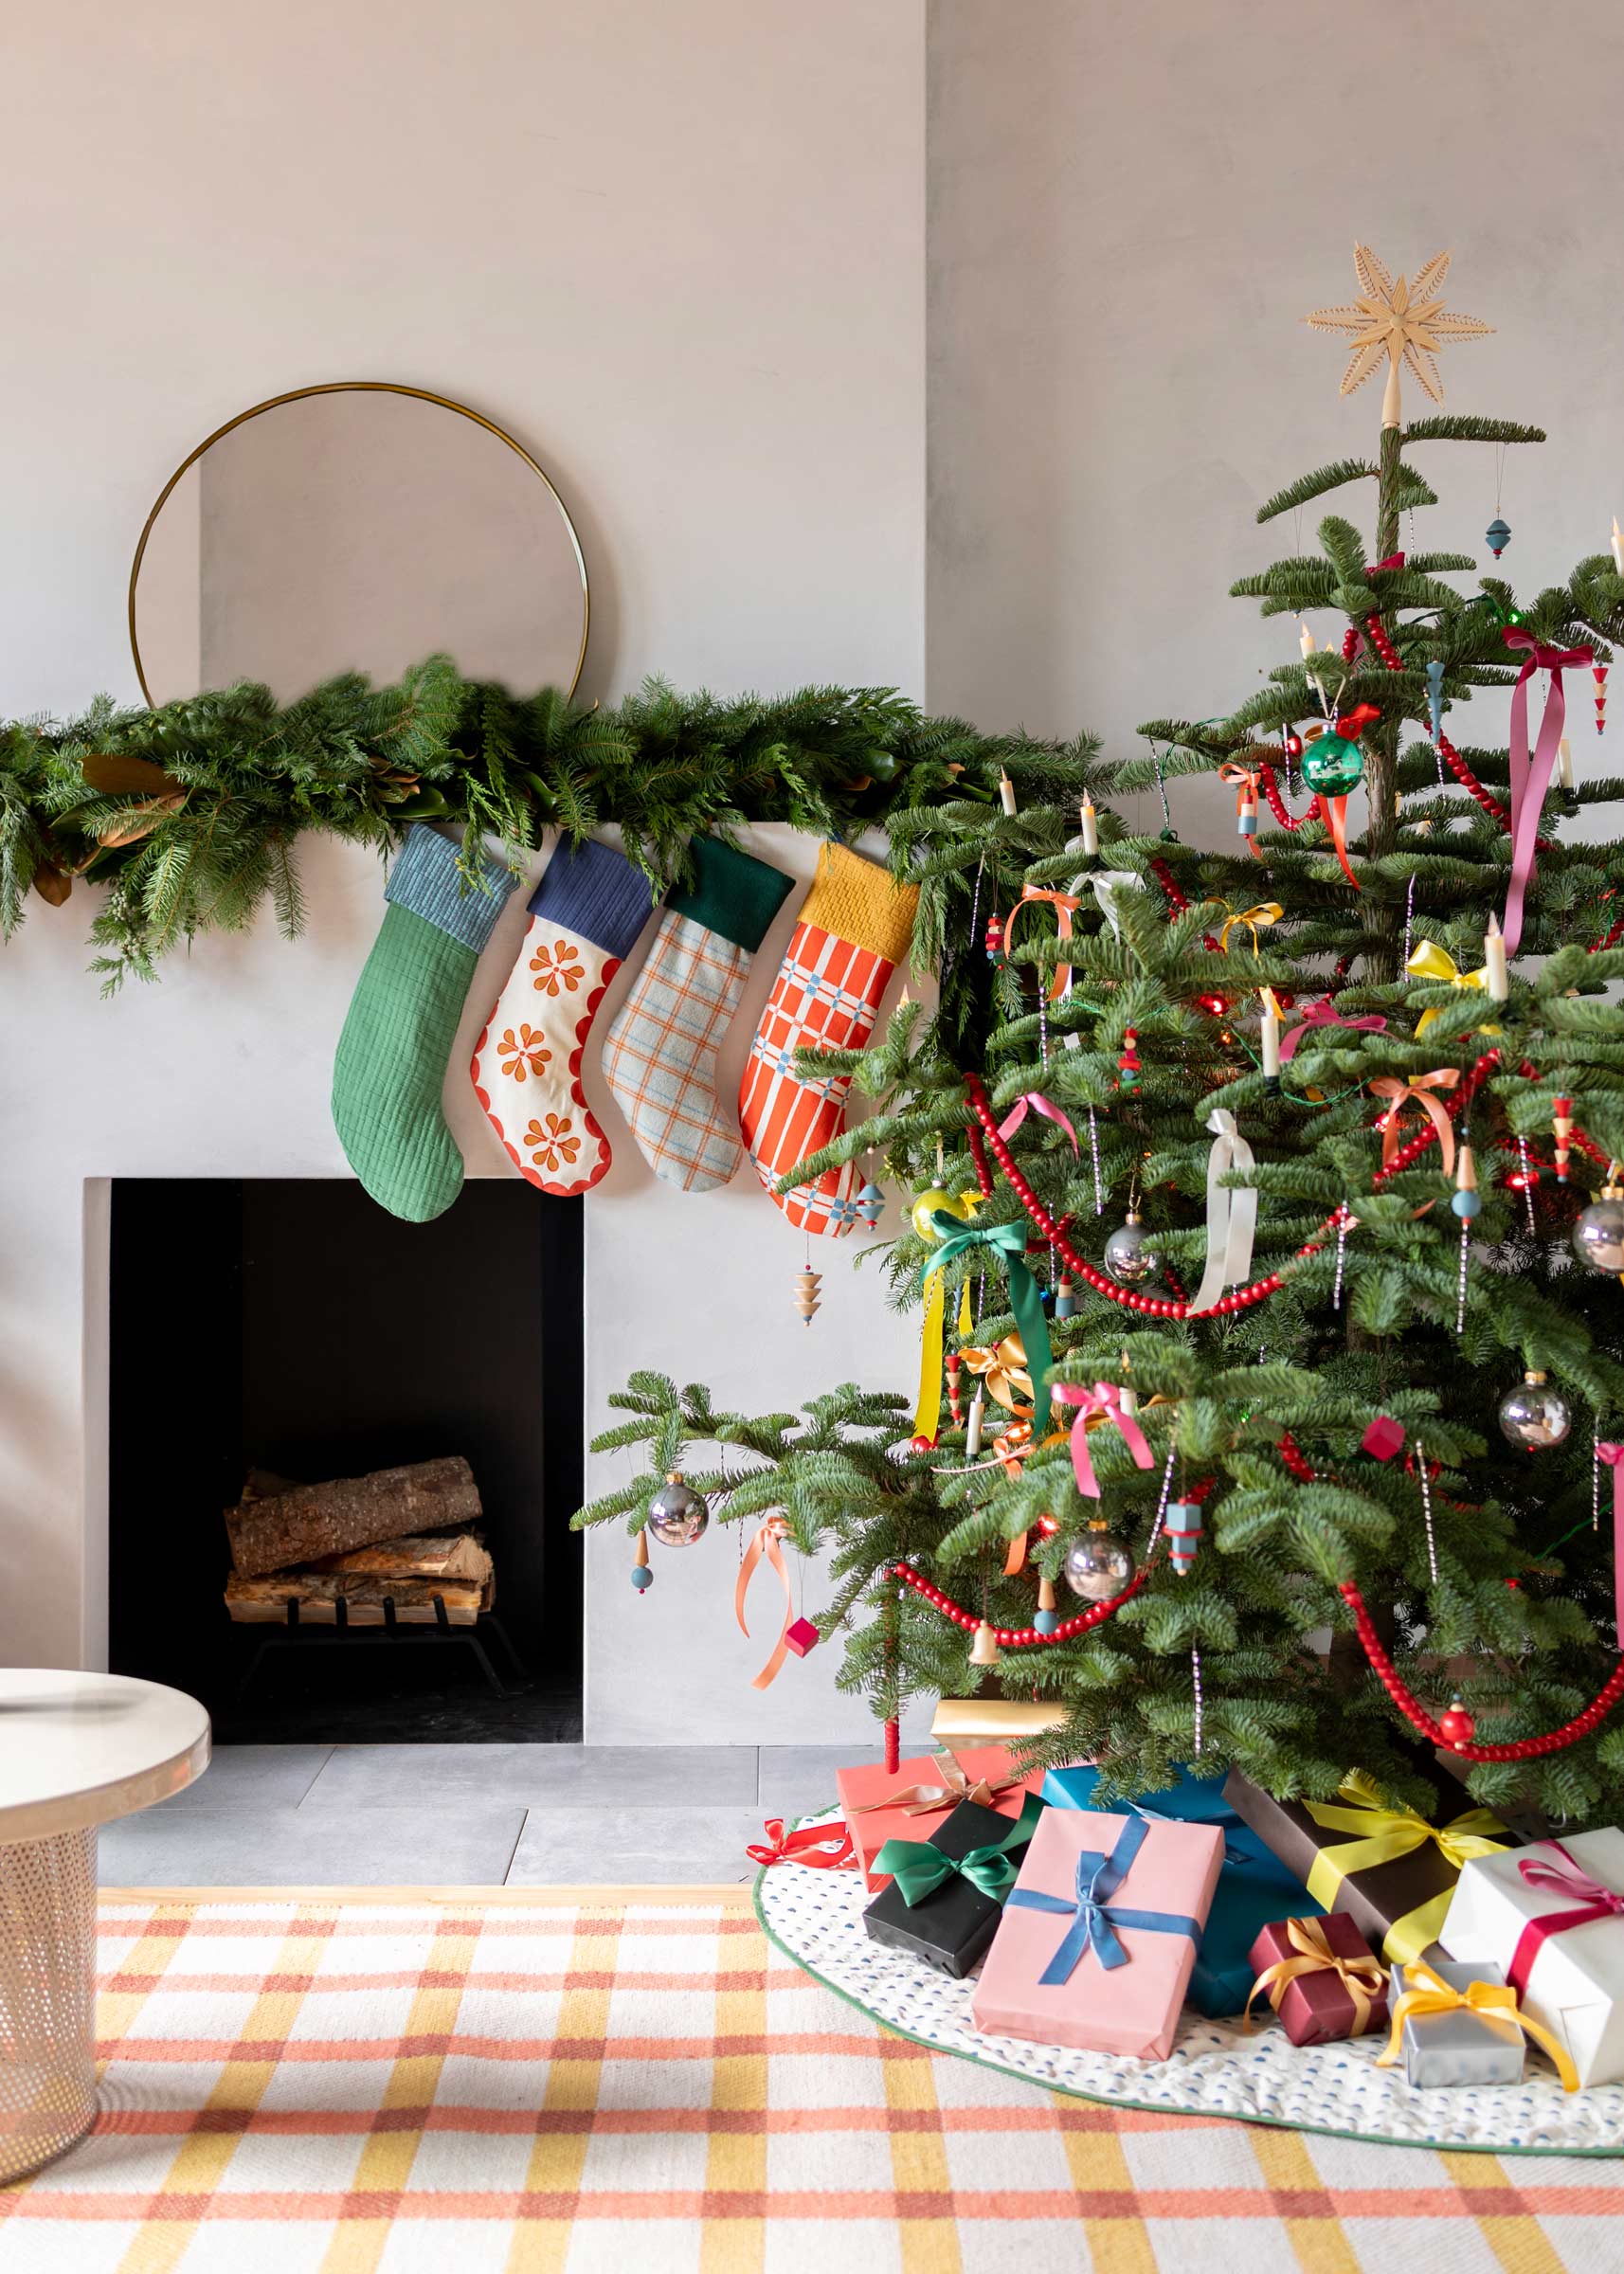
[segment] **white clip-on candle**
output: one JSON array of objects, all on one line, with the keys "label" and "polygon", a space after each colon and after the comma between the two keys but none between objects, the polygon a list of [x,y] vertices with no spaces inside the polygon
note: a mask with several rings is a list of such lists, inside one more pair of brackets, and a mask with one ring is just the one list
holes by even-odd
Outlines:
[{"label": "white clip-on candle", "polygon": [[1508,1001],[1508,969],[1504,937],[1497,920],[1491,912],[1485,939],[1485,969],[1487,988],[1490,999],[1498,1003]]}]

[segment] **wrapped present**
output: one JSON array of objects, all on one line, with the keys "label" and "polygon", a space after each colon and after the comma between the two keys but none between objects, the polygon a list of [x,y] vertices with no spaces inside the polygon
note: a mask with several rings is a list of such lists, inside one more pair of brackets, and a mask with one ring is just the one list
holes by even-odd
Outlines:
[{"label": "wrapped present", "polygon": [[1044,1811],[1004,1909],[973,1994],[972,2012],[977,2028],[995,2034],[1152,2060],[1165,2060],[1172,2048],[1190,1972],[1221,1864],[1222,1835],[1213,1827],[1051,1808]]},{"label": "wrapped present", "polygon": [[1350,1771],[1333,1803],[1275,1800],[1237,1770],[1225,1781],[1224,1796],[1325,1910],[1347,1914],[1369,1942],[1393,1962],[1423,1957],[1437,1940],[1463,1864],[1507,1845],[1505,1824],[1487,1810],[1473,1807],[1444,1816],[1453,1800],[1435,1799],[1436,1823],[1407,1808],[1388,1807],[1363,1772]]},{"label": "wrapped present", "polygon": [[[1249,2002],[1255,1972],[1251,1954],[1261,1927],[1290,1916],[1320,1917],[1321,1906],[1225,1800],[1221,1779],[1199,1778],[1181,1766],[1174,1787],[1105,1806],[1156,1821],[1172,1820],[1214,1825],[1223,1836],[1223,1864],[1187,1989],[1187,2002],[1210,2018],[1239,2013]],[[1051,1770],[1042,1783],[1042,1797],[1049,1806],[1092,1809],[1099,1771],[1086,1766]]]},{"label": "wrapped present", "polygon": [[1350,1918],[1336,1913],[1279,1921],[1262,1928],[1250,1954],[1254,1977],[1247,2002],[1247,2024],[1250,2028],[1252,1999],[1266,1994],[1293,2045],[1307,2046],[1348,2039],[1383,2027],[1387,2019],[1386,1976],[1382,1963]]},{"label": "wrapped present", "polygon": [[960,1802],[927,1840],[892,1838],[875,1860],[889,1882],[864,1911],[865,1930],[879,1944],[905,1951],[939,1972],[960,1979],[970,1970],[994,1937],[1004,1899],[1016,1880],[1017,1860],[1042,1816],[1041,1802],[1028,1794],[1014,1822],[973,1801]]},{"label": "wrapped present", "polygon": [[924,1840],[962,1800],[970,1799],[1013,1820],[1018,1816],[1026,1795],[1038,1793],[1043,1780],[1041,1771],[1023,1780],[1014,1774],[1008,1749],[995,1745],[951,1749],[943,1744],[932,1758],[904,1760],[894,1772],[872,1765],[839,1769],[835,1773],[839,1797],[871,1891],[886,1886],[890,1875],[876,1871],[874,1860],[891,1838]]},{"label": "wrapped present", "polygon": [[[1377,2065],[1393,2066],[1402,2051],[1407,2083],[1416,2089],[1519,2084],[1523,2076],[1525,2030],[1550,2045],[1537,2026],[1519,2012],[1517,1998],[1497,1967],[1441,1960],[1393,1966],[1390,1984],[1391,2035]],[[1564,2050],[1553,2048],[1567,2090],[1578,2084]]]},{"label": "wrapped present", "polygon": [[1580,2084],[1597,2084],[1624,2080],[1624,1831],[1609,1828],[1538,1842],[1511,1852],[1487,1855],[1467,1864],[1449,1910],[1441,1940],[1451,1958],[1500,1967],[1525,2018],[1549,2033],[1570,2058]]}]

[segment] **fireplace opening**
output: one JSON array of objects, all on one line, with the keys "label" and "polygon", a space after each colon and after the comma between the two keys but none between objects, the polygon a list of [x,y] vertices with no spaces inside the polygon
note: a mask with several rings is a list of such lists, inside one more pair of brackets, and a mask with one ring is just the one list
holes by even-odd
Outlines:
[{"label": "fireplace opening", "polygon": [[469,1181],[455,1206],[428,1225],[399,1222],[349,1180],[117,1180],[112,1183],[109,1425],[109,1635],[112,1670],[171,1683],[203,1700],[223,1742],[578,1741],[581,1723],[582,1541],[567,1527],[582,1493],[582,1203],[537,1198],[519,1181]]}]

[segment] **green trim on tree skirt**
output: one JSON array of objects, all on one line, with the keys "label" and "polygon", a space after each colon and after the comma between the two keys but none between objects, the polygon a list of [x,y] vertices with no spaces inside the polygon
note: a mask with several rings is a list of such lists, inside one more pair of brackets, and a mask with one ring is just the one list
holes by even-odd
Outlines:
[{"label": "green trim on tree skirt", "polygon": [[482,840],[499,840],[515,874],[550,826],[577,839],[615,823],[655,897],[692,875],[689,839],[751,822],[784,822],[823,838],[850,838],[875,825],[891,834],[893,865],[924,882],[927,912],[916,941],[921,962],[939,950],[955,893],[968,902],[978,867],[1013,875],[1061,839],[1001,815],[996,785],[1006,770],[1028,803],[1090,788],[1095,745],[986,736],[957,720],[929,718],[894,690],[815,688],[774,698],[680,695],[658,679],[612,709],[578,709],[553,688],[522,698],[493,683],[465,680],[446,658],[432,657],[388,688],[347,674],[281,707],[264,687],[244,684],[151,711],[121,709],[104,697],[70,723],[0,723],[0,934],[21,923],[31,889],[59,906],[80,879],[105,889],[90,930],[109,986],[131,971],[149,979],[166,950],[205,931],[244,929],[269,897],[281,931],[296,935],[305,914],[294,854],[299,835],[313,830],[388,849],[411,820],[461,824],[463,867],[472,883]]}]

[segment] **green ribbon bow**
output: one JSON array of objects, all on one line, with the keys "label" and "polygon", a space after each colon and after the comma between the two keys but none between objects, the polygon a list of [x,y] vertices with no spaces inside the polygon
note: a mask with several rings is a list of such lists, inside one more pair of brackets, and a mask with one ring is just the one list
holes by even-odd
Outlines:
[{"label": "green ribbon bow", "polygon": [[1034,1440],[1041,1438],[1049,1411],[1048,1376],[1054,1362],[1039,1290],[1025,1262],[1026,1228],[1023,1221],[974,1226],[937,1209],[929,1219],[940,1239],[917,1275],[921,1285],[960,1255],[978,1248],[990,1249],[1001,1256],[1007,1277],[1011,1308],[1023,1346],[1034,1393]]},{"label": "green ribbon bow", "polygon": [[1044,1806],[1038,1796],[1028,1793],[1020,1814],[999,1842],[977,1847],[957,1860],[930,1843],[892,1838],[884,1843],[874,1859],[873,1871],[893,1876],[908,1906],[911,1908],[954,1876],[964,1877],[988,1897],[1001,1898],[1014,1883],[1019,1869],[1008,1850],[1025,1845],[1031,1838]]}]

